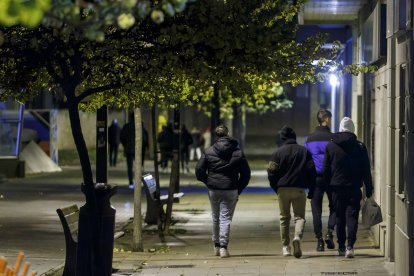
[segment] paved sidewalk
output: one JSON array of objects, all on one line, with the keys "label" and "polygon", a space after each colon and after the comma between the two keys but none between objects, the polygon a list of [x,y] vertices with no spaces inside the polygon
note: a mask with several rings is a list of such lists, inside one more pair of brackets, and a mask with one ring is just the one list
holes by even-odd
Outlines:
[{"label": "paved sidewalk", "polygon": [[[233,221],[231,239],[229,246],[230,258],[224,259],[213,256],[210,227],[210,208],[205,187],[194,179],[194,170],[189,174],[181,174],[180,185],[186,194],[179,204],[174,204],[173,216],[177,222],[171,228],[173,236],[159,237],[154,226],[145,226],[143,235],[145,252],[137,253],[130,252],[132,230],[115,243],[113,267],[119,269],[114,275],[236,275],[393,275],[393,263],[386,262],[379,251],[375,246],[367,229],[360,229],[356,246],[356,259],[347,259],[336,256],[336,250],[330,250],[320,253],[315,251],[315,240],[313,236],[310,206],[307,206],[307,220],[304,238],[302,244],[303,256],[300,260],[293,257],[282,257],[279,233],[279,219],[277,196],[269,189],[265,170],[252,170],[252,178],[246,192],[240,197]],[[62,275],[54,272],[64,261],[64,238],[62,228],[55,211],[57,207],[66,206],[74,203],[83,204],[84,198],[80,190],[81,172],[79,167],[67,167],[60,173],[29,176],[23,179],[13,179],[0,183],[0,255],[4,255],[13,263],[18,252],[22,249],[26,254],[25,260],[31,261],[31,267],[42,275]],[[109,183],[118,185],[120,191],[110,200],[117,210],[116,221],[118,226],[124,224],[133,214],[132,206],[133,194],[128,188],[125,163],[121,163],[117,168],[109,168]],[[165,188],[168,184],[169,174],[163,173],[161,177],[161,186]],[[152,167],[149,161],[145,166],[150,172]],[[146,212],[145,199],[142,206]],[[323,222],[326,226],[326,215]]]},{"label": "paved sidewalk", "polygon": [[[220,275],[348,275],[360,275],[369,276],[393,275],[393,263],[386,262],[381,253],[374,245],[369,230],[360,228],[355,249],[356,256],[353,260],[337,256],[337,250],[327,250],[323,252],[315,252],[316,243],[313,235],[310,205],[307,206],[307,216],[306,230],[302,243],[303,256],[299,260],[293,257],[282,257],[281,250],[277,202],[277,197],[271,193],[254,193],[261,188],[254,188],[240,197],[233,220],[229,250],[231,257],[227,259],[221,259],[213,255],[213,249],[210,232],[210,208],[206,193],[192,194],[187,194],[179,204],[175,204],[173,216],[178,222],[171,228],[173,235],[163,237],[159,237],[154,226],[144,228],[144,253],[130,252],[130,246],[132,236],[131,231],[115,245],[113,267],[120,270],[113,275],[181,275],[185,276]],[[326,225],[326,216],[323,223]]]}]

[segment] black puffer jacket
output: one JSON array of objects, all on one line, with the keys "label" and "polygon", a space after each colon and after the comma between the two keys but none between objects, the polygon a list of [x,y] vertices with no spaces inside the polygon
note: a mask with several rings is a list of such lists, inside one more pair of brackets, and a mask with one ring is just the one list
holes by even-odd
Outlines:
[{"label": "black puffer jacket", "polygon": [[278,188],[285,187],[309,188],[309,198],[312,197],[315,184],[316,173],[314,163],[310,153],[306,148],[297,144],[295,139],[288,139],[284,141],[283,145],[272,154],[267,171],[268,171],[268,178],[271,186],[276,193],[277,193]]},{"label": "black puffer jacket", "polygon": [[247,185],[250,179],[250,168],[247,161],[236,140],[232,139],[229,137],[221,137],[215,142],[213,146],[209,147],[202,155],[196,166],[196,176],[198,180],[206,184],[209,189],[218,190],[238,190],[239,195]]},{"label": "black puffer jacket", "polygon": [[366,146],[361,142],[357,140],[355,134],[348,132],[340,132],[334,134],[331,142],[326,147],[324,162],[324,170],[323,172],[325,180],[332,188],[345,188],[353,190],[360,189],[364,183],[365,184],[367,197],[371,197],[373,188],[370,163]]}]

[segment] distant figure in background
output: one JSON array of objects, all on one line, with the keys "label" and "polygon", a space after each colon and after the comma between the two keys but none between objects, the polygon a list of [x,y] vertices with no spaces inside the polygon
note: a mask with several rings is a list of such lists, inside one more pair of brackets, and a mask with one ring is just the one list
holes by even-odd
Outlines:
[{"label": "distant figure in background", "polygon": [[161,162],[160,160],[161,168],[162,170],[166,170],[168,166],[168,162],[171,158],[172,160],[173,140],[174,133],[173,131],[173,127],[171,122],[168,122],[167,126],[164,127],[158,138],[158,142],[160,146],[161,156]]},{"label": "distant figure in background", "polygon": [[182,125],[181,128],[180,147],[180,151],[181,163],[182,171],[186,170],[187,173],[189,173],[189,166],[188,168],[189,160],[189,147],[193,142],[192,136],[188,130],[187,129],[185,125]]},{"label": "distant figure in background", "polygon": [[144,126],[144,122],[142,122],[142,160],[141,158],[142,163],[142,167],[144,167],[144,164],[146,152],[149,147],[149,139],[148,132],[145,128]]},{"label": "distant figure in background", "polygon": [[118,150],[120,142],[120,140],[121,128],[119,127],[117,119],[114,119],[108,129],[108,133],[109,153],[109,160],[110,166],[116,166],[117,162]]},{"label": "distant figure in background", "polygon": [[204,151],[211,146],[211,128],[209,127],[207,127],[202,135],[202,136],[204,140],[204,149],[203,149]]},{"label": "distant figure in background", "polygon": [[133,165],[135,157],[135,131],[134,114],[130,112],[129,118],[129,122],[124,125],[121,132],[120,139],[121,142],[124,148],[124,155],[126,158],[127,164],[127,168],[129,184],[129,188],[133,189],[134,187],[134,180]]},{"label": "distant figure in background", "polygon": [[193,142],[191,146],[190,155],[190,160],[199,160],[201,156],[202,150],[203,148],[204,150],[204,145],[205,141],[199,129],[195,127],[193,127],[191,131]]}]

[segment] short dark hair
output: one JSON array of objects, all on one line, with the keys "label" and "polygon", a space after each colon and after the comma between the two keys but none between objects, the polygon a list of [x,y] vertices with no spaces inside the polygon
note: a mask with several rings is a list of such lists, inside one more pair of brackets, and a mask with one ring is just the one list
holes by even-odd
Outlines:
[{"label": "short dark hair", "polygon": [[217,137],[223,137],[228,136],[229,132],[228,128],[224,125],[220,125],[215,128],[215,133]]},{"label": "short dark hair", "polygon": [[324,122],[326,118],[330,118],[332,117],[332,113],[329,110],[325,109],[320,109],[317,114],[317,118],[318,122],[320,125]]}]

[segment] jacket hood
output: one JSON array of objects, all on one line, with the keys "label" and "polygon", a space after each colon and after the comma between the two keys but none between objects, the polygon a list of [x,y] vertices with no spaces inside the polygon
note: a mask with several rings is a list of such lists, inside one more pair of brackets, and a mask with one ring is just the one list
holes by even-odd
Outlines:
[{"label": "jacket hood", "polygon": [[339,146],[345,150],[348,150],[357,144],[357,139],[356,135],[350,132],[341,132],[333,134],[333,136],[332,141]]},{"label": "jacket hood", "polygon": [[218,156],[222,157],[230,155],[237,149],[239,148],[239,145],[237,141],[229,137],[221,137],[214,143],[213,148],[213,149]]}]

